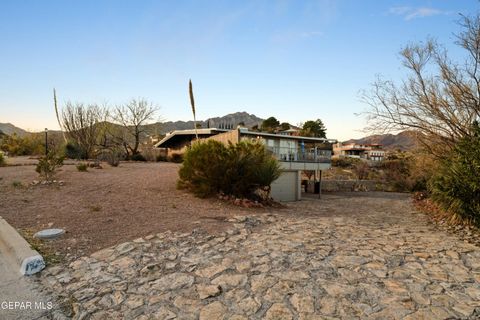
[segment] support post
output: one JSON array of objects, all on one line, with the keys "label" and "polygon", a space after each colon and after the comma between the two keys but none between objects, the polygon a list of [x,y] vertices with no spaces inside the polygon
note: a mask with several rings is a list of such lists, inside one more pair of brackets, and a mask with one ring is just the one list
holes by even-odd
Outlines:
[{"label": "support post", "polygon": [[319,170],[319,199],[321,198],[322,182],[322,170]]}]

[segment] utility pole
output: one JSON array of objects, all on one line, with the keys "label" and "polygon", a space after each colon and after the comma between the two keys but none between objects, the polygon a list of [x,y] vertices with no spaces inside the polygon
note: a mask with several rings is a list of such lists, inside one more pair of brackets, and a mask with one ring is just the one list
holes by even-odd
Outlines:
[{"label": "utility pole", "polygon": [[48,128],[45,128],[45,156],[48,156]]}]

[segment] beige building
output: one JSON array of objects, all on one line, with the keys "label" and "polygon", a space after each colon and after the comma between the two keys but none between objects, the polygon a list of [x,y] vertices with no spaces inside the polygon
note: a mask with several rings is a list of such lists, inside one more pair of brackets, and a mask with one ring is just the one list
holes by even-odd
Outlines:
[{"label": "beige building", "polygon": [[385,152],[381,144],[361,144],[349,143],[351,144],[336,143],[333,147],[333,157],[346,157],[355,158],[373,161],[383,161],[385,157]]}]

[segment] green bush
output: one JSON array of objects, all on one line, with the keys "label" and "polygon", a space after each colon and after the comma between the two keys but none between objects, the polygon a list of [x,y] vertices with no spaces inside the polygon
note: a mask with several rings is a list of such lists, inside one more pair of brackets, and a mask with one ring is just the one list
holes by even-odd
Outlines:
[{"label": "green bush", "polygon": [[392,191],[396,191],[401,192],[410,191],[411,187],[409,176],[410,177],[411,158],[398,158],[400,159],[388,160],[384,160],[382,166],[383,168],[385,181],[392,187]]},{"label": "green bush", "polygon": [[361,162],[361,160],[357,158],[343,157],[340,157],[336,158],[332,158],[331,163],[332,166],[335,167],[348,168],[352,168],[357,164]]},{"label": "green bush", "polygon": [[231,144],[227,146],[217,141],[209,140],[208,141],[194,143],[184,154],[183,164],[179,172],[178,186],[189,190],[201,197],[205,197],[220,193],[242,198],[255,198],[258,190],[264,190],[264,200],[269,198],[270,184],[280,176],[280,171],[278,162],[265,148],[261,143],[243,141],[237,144]]},{"label": "green bush", "polygon": [[0,167],[5,166],[6,166],[6,161],[4,156],[2,152],[0,152]]},{"label": "green bush", "polygon": [[59,167],[63,165],[64,158],[58,156],[53,152],[49,152],[49,154],[39,159],[39,161],[36,167],[36,172],[39,173],[42,178],[46,181],[51,182],[53,179]]},{"label": "green bush", "polygon": [[168,157],[168,161],[176,163],[182,163],[184,161],[183,156],[182,154],[178,153],[173,153]]},{"label": "green bush", "polygon": [[20,188],[24,187],[23,183],[20,181],[15,180],[15,181],[12,182],[12,186],[15,188]]},{"label": "green bush", "polygon": [[65,145],[65,149],[64,152],[66,157],[70,159],[85,159],[87,158],[86,153],[86,151],[80,146],[75,143],[69,142]]},{"label": "green bush", "polygon": [[4,135],[0,143],[0,150],[7,152],[11,156],[37,155],[43,154],[45,152],[45,148],[44,141],[40,135],[31,134],[21,137],[14,133],[10,136]]},{"label": "green bush", "polygon": [[145,162],[147,161],[145,157],[140,153],[137,153],[133,155],[130,158],[130,160],[135,161],[140,161]]},{"label": "green bush", "polygon": [[168,160],[167,156],[163,155],[164,154],[160,154],[156,156],[156,161],[159,162],[166,162]]},{"label": "green bush", "polygon": [[77,170],[81,172],[86,172],[88,168],[88,165],[85,163],[80,163],[76,165]]},{"label": "green bush", "polygon": [[429,188],[433,200],[438,204],[450,215],[451,222],[457,223],[462,221],[480,226],[480,128],[477,122],[472,127],[473,132],[472,136],[461,139],[448,157],[442,161],[436,173],[429,182]]}]

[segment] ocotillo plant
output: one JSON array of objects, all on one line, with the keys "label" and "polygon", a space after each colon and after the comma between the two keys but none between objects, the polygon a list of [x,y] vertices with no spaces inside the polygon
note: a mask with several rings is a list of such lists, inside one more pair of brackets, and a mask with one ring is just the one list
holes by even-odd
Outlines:
[{"label": "ocotillo plant", "polygon": [[196,119],[195,105],[194,101],[193,90],[191,79],[189,79],[189,93],[192,110],[193,115],[194,119],[194,126],[196,138],[197,141],[198,139],[198,135]]},{"label": "ocotillo plant", "polygon": [[58,110],[57,101],[56,91],[54,87],[53,89],[53,93],[54,105],[57,121],[59,125],[62,132],[62,135],[65,142],[67,142],[67,140],[62,126],[61,122],[59,118]]}]

